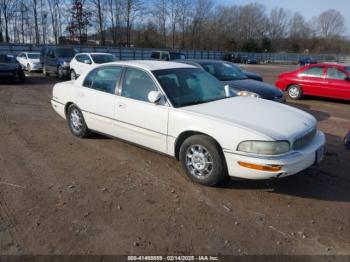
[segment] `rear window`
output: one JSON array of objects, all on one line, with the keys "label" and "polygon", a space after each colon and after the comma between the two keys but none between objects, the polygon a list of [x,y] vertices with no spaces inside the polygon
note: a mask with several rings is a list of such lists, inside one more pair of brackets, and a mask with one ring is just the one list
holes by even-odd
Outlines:
[{"label": "rear window", "polygon": [[56,51],[56,56],[59,57],[67,58],[71,58],[75,56],[75,52],[73,48],[57,48]]},{"label": "rear window", "polygon": [[316,77],[322,77],[323,75],[323,73],[324,67],[320,66],[314,66],[316,67],[311,67],[305,70],[300,74],[301,76]]}]

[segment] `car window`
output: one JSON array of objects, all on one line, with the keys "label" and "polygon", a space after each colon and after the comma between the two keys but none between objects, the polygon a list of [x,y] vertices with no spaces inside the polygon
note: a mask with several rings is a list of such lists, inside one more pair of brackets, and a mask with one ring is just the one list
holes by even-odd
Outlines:
[{"label": "car window", "polygon": [[128,68],[125,75],[123,82],[121,95],[125,97],[134,99],[142,101],[148,102],[148,95],[150,91],[157,91],[158,89],[154,82],[149,76],[148,74],[143,71],[138,69]]},{"label": "car window", "polygon": [[94,70],[88,74],[84,81],[83,86],[86,87],[100,91],[112,94],[115,94],[115,91],[116,85],[120,77],[122,70],[122,68],[113,66],[114,67],[104,67]]},{"label": "car window", "polygon": [[227,98],[223,84],[213,76],[201,69],[197,68],[178,68],[176,69],[166,69],[153,71],[154,76],[155,75],[174,107],[180,107],[198,104]]},{"label": "car window", "polygon": [[160,56],[159,52],[152,52],[151,57],[151,58],[158,59],[160,58]]},{"label": "car window", "polygon": [[76,55],[76,60],[79,62],[84,63],[85,60],[89,60],[91,63],[91,60],[88,55],[78,55],[77,57]]},{"label": "car window", "polygon": [[343,80],[347,78],[347,75],[343,72],[337,68],[335,67],[329,67],[327,71],[327,78],[332,79]]},{"label": "car window", "polygon": [[350,66],[346,67],[345,66],[345,70],[350,73]]},{"label": "car window", "polygon": [[316,67],[311,67],[302,72],[300,75],[304,76],[313,77],[322,77],[323,75],[323,71],[324,67],[320,66],[314,66]]},{"label": "car window", "polygon": [[113,55],[109,54],[91,54],[92,60],[95,62],[93,63],[99,64],[111,62],[115,61],[115,57]]},{"label": "car window", "polygon": [[217,79],[221,81],[225,81],[238,80],[247,79],[247,76],[244,74],[239,70],[237,70],[237,67],[230,63],[222,62],[202,62],[200,63],[204,70],[206,71],[217,78]]},{"label": "car window", "polygon": [[[40,54],[38,53],[28,53],[27,55],[29,59],[39,59],[40,58]],[[25,55],[24,53],[24,57],[27,57]]]},{"label": "car window", "polygon": [[162,53],[161,58],[163,60],[168,60],[169,58],[167,53]]}]

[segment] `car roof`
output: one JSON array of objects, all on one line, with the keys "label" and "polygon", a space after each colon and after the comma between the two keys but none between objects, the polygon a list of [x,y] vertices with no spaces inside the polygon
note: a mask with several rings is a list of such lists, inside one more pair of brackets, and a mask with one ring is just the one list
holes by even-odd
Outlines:
[{"label": "car roof", "polygon": [[168,69],[179,68],[197,68],[191,65],[181,63],[164,61],[150,60],[129,60],[127,61],[122,61],[107,63],[110,65],[122,65],[136,67],[144,69],[151,71],[156,70]]},{"label": "car roof", "polygon": [[348,66],[344,64],[332,63],[319,63],[315,64],[308,65],[309,67],[320,66],[330,66],[334,67],[335,66],[340,68],[344,68]]},{"label": "car roof", "polygon": [[75,54],[77,55],[114,55],[111,53],[97,52],[82,52],[80,53]]},{"label": "car roof", "polygon": [[227,61],[222,60],[206,59],[176,59],[178,60],[173,60],[179,62],[184,62],[184,63],[189,62],[198,63],[196,64],[207,63],[232,63]]}]

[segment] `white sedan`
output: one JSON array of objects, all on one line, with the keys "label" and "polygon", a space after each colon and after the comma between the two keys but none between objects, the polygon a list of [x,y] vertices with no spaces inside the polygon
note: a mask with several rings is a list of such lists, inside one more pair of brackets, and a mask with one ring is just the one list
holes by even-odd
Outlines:
[{"label": "white sedan", "polygon": [[56,112],[68,121],[69,130],[77,137],[87,137],[91,132],[95,131],[123,139],[177,158],[181,163],[186,173],[192,180],[205,185],[217,184],[228,176],[250,179],[266,179],[283,177],[295,174],[321,161],[324,153],[325,135],[317,129],[315,118],[307,113],[289,106],[257,98],[235,96],[220,82],[203,70],[189,65],[171,62],[153,61],[124,61],[100,65],[82,75],[76,80],[56,84],[53,89],[52,105]]},{"label": "white sedan", "polygon": [[16,58],[16,59],[21,65],[24,68],[29,72],[37,70],[42,70],[42,65],[40,62],[40,53],[30,52],[21,52]]},{"label": "white sedan", "polygon": [[107,53],[79,53],[74,56],[70,63],[70,76],[71,80],[75,80],[77,78],[82,74],[88,71],[94,66],[100,64],[111,62],[115,61],[115,57],[111,54]]}]

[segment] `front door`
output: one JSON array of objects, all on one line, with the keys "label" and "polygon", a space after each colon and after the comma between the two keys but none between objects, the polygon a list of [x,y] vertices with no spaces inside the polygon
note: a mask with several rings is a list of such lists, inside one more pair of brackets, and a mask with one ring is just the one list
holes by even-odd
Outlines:
[{"label": "front door", "polygon": [[127,68],[124,75],[121,88],[120,96],[117,96],[116,105],[116,123],[116,136],[121,138],[161,152],[166,153],[167,151],[167,127],[169,106],[163,100],[158,104],[153,104],[148,101],[148,95],[150,91],[158,91],[158,88],[154,78],[146,72],[142,70],[134,68]]},{"label": "front door", "polygon": [[325,87],[323,92],[325,96],[330,97],[344,99],[349,99],[350,101],[350,82],[348,79],[348,75],[344,72],[336,67],[329,67],[328,66],[326,75],[327,85]]}]

